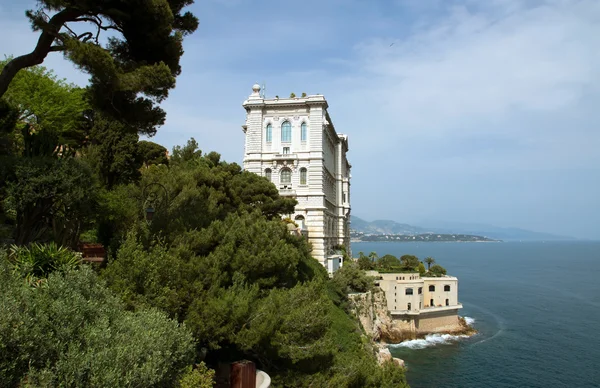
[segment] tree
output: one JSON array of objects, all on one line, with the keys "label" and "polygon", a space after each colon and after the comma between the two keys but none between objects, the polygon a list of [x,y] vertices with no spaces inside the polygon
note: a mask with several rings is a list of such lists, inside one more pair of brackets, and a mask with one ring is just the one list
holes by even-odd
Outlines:
[{"label": "tree", "polygon": [[[55,136],[55,142],[52,151],[57,152],[64,156],[81,147],[85,139],[83,128],[84,112],[89,109],[89,104],[85,96],[85,90],[59,79],[52,71],[40,66],[36,66],[23,70],[16,75],[5,94],[4,99],[17,110],[18,117],[17,121],[19,125],[17,129],[24,130],[28,136],[41,131],[49,132]],[[0,61],[0,69],[4,68],[8,60]]]},{"label": "tree", "polygon": [[127,311],[117,297],[108,290],[92,269],[86,266],[74,271],[52,272],[43,287],[33,288],[23,281],[8,265],[3,253],[0,252],[0,349],[0,380],[3,386],[88,386],[92,387],[125,386],[174,386],[188,366],[192,364],[195,352],[193,339],[190,332],[155,309],[140,309],[135,312]]},{"label": "tree", "polygon": [[90,170],[86,164],[75,158],[59,159],[44,157],[22,158],[16,164],[13,177],[7,182],[6,201],[16,214],[15,242],[19,245],[24,245],[34,241],[54,241],[63,246],[74,247],[77,243],[79,235],[93,218],[96,193],[96,186]]},{"label": "tree", "polygon": [[400,267],[401,263],[395,256],[388,254],[387,254],[383,256],[377,261],[377,266],[385,270],[391,270],[391,269]]},{"label": "tree", "polygon": [[144,166],[156,165],[163,164],[168,165],[167,150],[166,148],[156,143],[151,142],[142,140],[138,142],[138,152],[142,162]]},{"label": "tree", "polygon": [[434,260],[432,257],[426,257],[423,262],[427,264],[427,269],[430,270],[431,264],[432,266],[435,262],[435,258]]},{"label": "tree", "polygon": [[439,277],[446,275],[447,272],[446,269],[441,266],[437,264],[434,264],[427,273],[428,276]]},{"label": "tree", "polygon": [[344,293],[347,294],[355,292],[365,292],[371,289],[372,283],[372,279],[366,276],[365,272],[361,269],[357,263],[348,262],[335,272],[332,281],[337,284]]},{"label": "tree", "polygon": [[[10,59],[0,74],[0,98],[6,93],[9,85],[20,70],[43,63],[49,52],[60,52],[77,66],[91,76],[91,104],[109,115],[120,118],[133,128],[142,132],[152,134],[157,126],[164,122],[165,112],[153,104],[164,99],[175,84],[175,77],[182,71],[179,62],[183,53],[182,44],[183,36],[196,30],[199,20],[189,12],[183,13],[183,8],[193,3],[193,0],[168,0],[115,2],[110,0],[39,0],[36,8],[25,12],[33,28],[40,35],[32,52]],[[113,35],[108,39],[108,43],[103,45],[100,38],[101,32],[110,31]],[[146,95],[140,98],[139,93]]]},{"label": "tree", "polygon": [[419,262],[419,264],[417,268],[420,275],[421,276],[425,276],[425,275],[427,271],[424,266],[423,262]]},{"label": "tree", "polygon": [[357,261],[358,265],[361,270],[371,270],[374,268],[374,264],[371,259],[362,252],[359,252],[359,256]]},{"label": "tree", "polygon": [[136,182],[140,179],[141,175],[139,171],[142,165],[138,144],[139,137],[137,133],[128,131],[125,125],[122,123],[94,112],[90,116],[90,145],[85,151],[86,156],[88,161],[100,178],[103,184],[109,189],[119,184],[125,184]]},{"label": "tree", "polygon": [[413,255],[404,255],[400,257],[400,261],[405,269],[410,270],[416,270],[419,264],[419,258]]}]

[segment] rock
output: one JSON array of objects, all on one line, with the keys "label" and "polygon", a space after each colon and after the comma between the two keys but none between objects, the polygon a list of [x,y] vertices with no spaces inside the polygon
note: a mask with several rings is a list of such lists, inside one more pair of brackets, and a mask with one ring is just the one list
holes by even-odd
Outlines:
[{"label": "rock", "polygon": [[378,353],[377,354],[377,359],[379,364],[384,364],[382,363],[388,362],[393,360],[391,353],[388,348],[383,348],[385,349],[380,349]]},{"label": "rock", "polygon": [[393,357],[392,361],[398,366],[403,368],[405,367],[405,363],[404,360],[397,358]]}]

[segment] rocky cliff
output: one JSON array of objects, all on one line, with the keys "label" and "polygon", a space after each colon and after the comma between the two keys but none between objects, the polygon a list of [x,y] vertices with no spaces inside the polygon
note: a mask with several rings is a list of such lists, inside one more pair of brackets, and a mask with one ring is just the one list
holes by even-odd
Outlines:
[{"label": "rocky cliff", "polygon": [[428,334],[435,333],[462,334],[473,335],[476,331],[465,323],[464,319],[460,317],[456,318],[454,324],[440,329],[434,328],[427,331],[420,331],[415,328],[414,320],[393,319],[387,308],[387,304],[385,294],[379,290],[362,293],[350,294],[349,297],[354,312],[358,318],[365,333],[373,342],[386,343],[399,343],[406,340],[421,338]]}]

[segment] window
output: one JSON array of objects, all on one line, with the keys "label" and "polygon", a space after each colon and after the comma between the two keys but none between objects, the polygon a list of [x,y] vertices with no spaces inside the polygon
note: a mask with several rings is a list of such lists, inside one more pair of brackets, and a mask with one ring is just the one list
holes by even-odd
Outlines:
[{"label": "window", "polygon": [[301,125],[301,141],[306,141],[307,139],[307,127],[306,123],[303,122]]},{"label": "window", "polygon": [[265,176],[270,182],[272,179],[271,174],[272,176],[272,170],[270,168],[266,168],[268,169],[265,169]]},{"label": "window", "polygon": [[444,285],[444,291],[448,292],[449,290],[450,292],[450,285]]},{"label": "window", "polygon": [[407,306],[407,310],[411,310],[411,303],[408,303]]},{"label": "window", "polygon": [[434,285],[430,285],[429,287],[429,291],[432,292],[436,291],[435,290],[435,286]]},{"label": "window", "polygon": [[290,147],[283,147],[283,154],[285,155],[290,154]]},{"label": "window", "polygon": [[305,168],[301,168],[300,171],[300,184],[302,185],[306,185],[307,183],[307,169]]},{"label": "window", "polygon": [[422,303],[420,301],[419,303],[419,309],[423,308],[422,307]]},{"label": "window", "polygon": [[446,306],[449,306],[449,299],[446,299],[445,302]]},{"label": "window", "polygon": [[419,287],[418,290],[418,294],[422,294],[422,287]]},{"label": "window", "polygon": [[413,295],[413,289],[411,288],[406,288],[405,293],[407,295]]},{"label": "window", "polygon": [[284,121],[281,127],[281,141],[284,142],[291,142],[291,138],[292,138],[291,134],[292,130],[291,127],[291,123],[288,121]]},{"label": "window", "polygon": [[270,124],[268,124],[266,128],[266,142],[272,142],[272,125]]},{"label": "window", "polygon": [[430,307],[434,307],[435,306],[434,301],[434,299],[430,299]]},{"label": "window", "polygon": [[285,168],[281,170],[280,177],[280,183],[285,184],[290,184],[291,182],[291,170],[287,168]]},{"label": "window", "polygon": [[346,202],[346,194],[347,193],[343,192],[343,202]]}]

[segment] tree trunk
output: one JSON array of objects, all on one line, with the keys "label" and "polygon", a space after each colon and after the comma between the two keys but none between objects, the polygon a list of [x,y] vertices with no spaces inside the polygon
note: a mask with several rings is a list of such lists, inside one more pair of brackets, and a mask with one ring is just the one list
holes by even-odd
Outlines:
[{"label": "tree trunk", "polygon": [[49,21],[47,26],[41,33],[36,46],[32,52],[15,58],[8,62],[0,74],[0,98],[5,94],[11,82],[19,71],[25,68],[41,64],[45,59],[49,52],[54,51],[62,51],[52,47],[53,42],[57,39],[60,30],[67,21],[72,21],[83,14],[79,11],[67,8],[54,15]]}]

